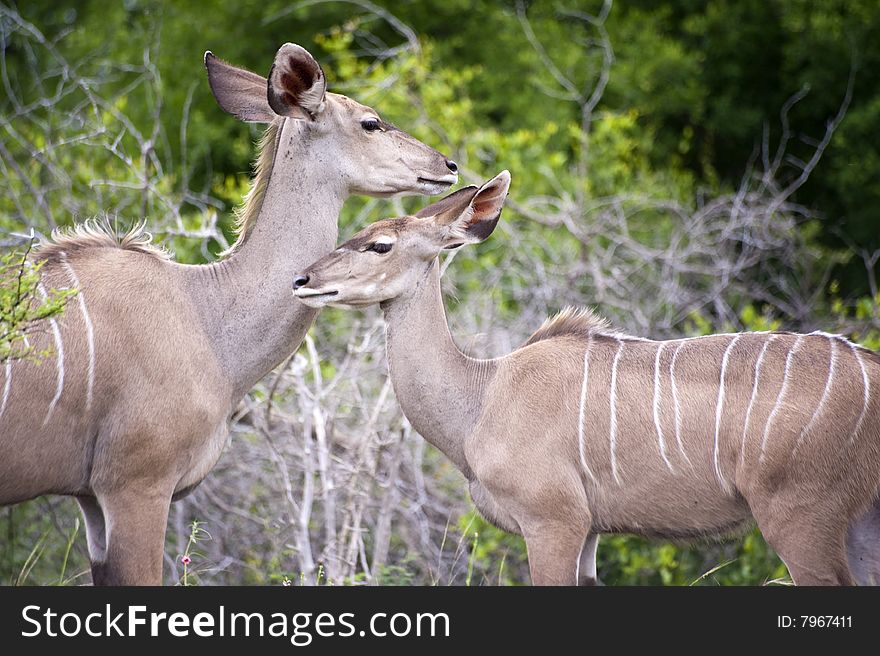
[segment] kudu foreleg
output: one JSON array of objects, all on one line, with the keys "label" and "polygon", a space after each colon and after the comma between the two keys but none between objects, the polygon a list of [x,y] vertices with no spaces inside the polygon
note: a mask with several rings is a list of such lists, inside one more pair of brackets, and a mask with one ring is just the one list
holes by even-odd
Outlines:
[{"label": "kudu foreleg", "polygon": [[580,572],[582,554],[589,539],[589,523],[549,522],[543,522],[533,525],[523,525],[528,555],[532,584],[543,586],[562,585],[569,586],[578,585],[582,578]]},{"label": "kudu foreleg", "polygon": [[98,585],[162,585],[162,580],[165,534],[172,489],[139,490],[132,488],[97,495],[97,501],[103,511],[106,529],[106,548],[104,559],[92,562],[93,584]]},{"label": "kudu foreleg", "polygon": [[589,586],[604,585],[598,580],[597,571],[596,556],[599,538],[599,533],[590,533],[587,537],[582,548],[579,561],[578,572],[578,579],[577,584],[580,586]]},{"label": "kudu foreleg", "polygon": [[103,512],[95,497],[79,496],[77,500],[84,518],[90,559],[91,563],[103,562],[106,558],[106,527]]},{"label": "kudu foreleg", "polygon": [[[845,544],[847,527],[842,523],[840,513],[820,513],[799,515],[795,520],[790,517],[780,519],[754,514],[762,534],[786,565],[794,583],[799,586],[833,585],[855,585],[854,580],[849,568]],[[830,518],[839,521],[830,522]]]}]

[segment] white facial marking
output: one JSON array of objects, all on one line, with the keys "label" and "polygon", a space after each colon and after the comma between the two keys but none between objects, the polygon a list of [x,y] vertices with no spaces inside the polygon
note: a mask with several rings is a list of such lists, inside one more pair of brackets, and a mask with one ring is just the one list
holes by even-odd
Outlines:
[{"label": "white facial marking", "polygon": [[791,366],[794,356],[797,352],[803,339],[803,335],[798,335],[793,346],[789,351],[786,358],[783,381],[772,410],[765,426],[761,444],[761,449],[759,458],[759,462],[763,462],[765,458],[765,451],[767,442],[773,422],[781,407],[790,381],[790,372]]},{"label": "white facial marking", "polygon": [[660,365],[661,353],[666,343],[659,341],[654,364],[654,383],[653,406],[653,417],[658,439],[658,443],[661,456],[670,471],[674,471],[672,465],[667,456],[665,442],[660,419],[661,388],[660,385]]},{"label": "white facial marking", "polygon": [[862,357],[857,346],[851,342],[846,341],[855,357],[861,371],[863,386],[863,406],[855,430],[850,436],[849,443],[852,444],[856,437],[860,432],[865,419],[869,404],[870,386],[869,381]]},{"label": "white facial marking", "polygon": [[618,347],[613,360],[610,385],[610,429],[609,434],[611,467],[614,480],[620,485],[621,482],[618,474],[616,456],[617,421],[616,412],[616,394],[617,370],[620,357],[624,348],[624,342],[617,338]]},{"label": "white facial marking", "polygon": [[680,406],[675,379],[675,367],[679,353],[685,344],[685,340],[681,340],[678,344],[674,352],[670,366],[670,378],[674,409],[675,429],[676,441],[680,452],[690,466],[691,463],[684,449],[681,432],[681,413]]},{"label": "white facial marking", "polygon": [[752,392],[747,409],[742,436],[741,451],[741,465],[744,465],[744,456],[747,433],[754,403],[757,397],[762,365],[769,346],[776,339],[777,335],[770,335],[763,347],[756,362],[754,376],[754,380]]},{"label": "white facial marking", "polygon": [[741,334],[737,334],[728,345],[723,355],[720,373],[718,398],[716,404],[715,430],[713,452],[713,459],[716,476],[722,488],[726,488],[727,485],[720,468],[719,457],[719,437],[721,420],[725,396],[725,375],[731,351],[740,338]]},{"label": "white facial marking", "polygon": [[79,307],[86,329],[87,343],[89,359],[88,364],[86,410],[90,410],[92,405],[95,370],[95,345],[93,325],[88,312],[84,293],[81,288],[78,278],[73,268],[68,261],[66,253],[62,252],[61,256],[63,264],[74,286],[78,291],[77,297],[79,302]]},{"label": "white facial marking", "polygon": [[[57,379],[56,388],[56,392],[49,406],[47,414],[42,425],[44,426],[48,423],[63,392],[65,371],[64,368],[64,351],[60,331],[56,320],[49,319],[56,347]],[[46,300],[48,296],[41,281],[38,286],[38,290],[43,299]]]},{"label": "white facial marking", "polygon": [[582,466],[588,474],[595,484],[597,481],[586,461],[585,453],[584,430],[585,406],[587,393],[589,370],[589,358],[593,342],[592,334],[588,339],[588,343],[584,355],[583,374],[580,398],[578,432],[579,453]]}]

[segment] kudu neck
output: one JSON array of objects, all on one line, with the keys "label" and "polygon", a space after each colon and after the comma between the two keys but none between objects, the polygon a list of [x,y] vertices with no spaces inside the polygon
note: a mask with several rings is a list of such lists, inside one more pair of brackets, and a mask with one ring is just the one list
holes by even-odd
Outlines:
[{"label": "kudu neck", "polygon": [[387,355],[392,382],[401,408],[412,425],[426,440],[439,449],[469,478],[470,472],[464,453],[464,439],[474,428],[482,412],[487,388],[497,367],[494,361],[473,359],[460,352],[450,333],[441,293],[439,264],[436,258],[411,294],[382,304],[386,321]]},{"label": "kudu neck", "polygon": [[193,298],[204,321],[204,327],[231,385],[234,402],[299,346],[318,311],[301,304],[291,293],[294,275],[336,245],[338,216],[348,194],[338,173],[334,173],[332,154],[318,152],[309,142],[311,137],[299,122],[288,119],[280,130],[271,170],[262,173],[269,176],[257,216],[226,259],[202,268],[196,285],[192,286]]}]

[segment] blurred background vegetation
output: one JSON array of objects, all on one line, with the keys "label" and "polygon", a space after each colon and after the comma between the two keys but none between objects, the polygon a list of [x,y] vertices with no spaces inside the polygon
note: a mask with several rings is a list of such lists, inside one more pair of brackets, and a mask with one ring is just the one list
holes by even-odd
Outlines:
[{"label": "blurred background vegetation", "polygon": [[[259,127],[239,123],[218,110],[201,66],[204,50],[265,75],[278,46],[288,40],[304,45],[322,62],[332,90],[350,95],[460,162],[465,182],[478,182],[507,167],[514,177],[509,209],[493,240],[456,256],[445,277],[450,321],[460,343],[476,356],[500,355],[519,345],[547,314],[567,304],[594,304],[621,329],[656,337],[770,327],[840,331],[873,348],[880,347],[876,276],[880,247],[880,81],[879,10],[875,0],[734,0],[483,2],[477,0],[160,2],[151,0],[0,3],[0,242],[5,254],[24,250],[29,229],[45,235],[53,228],[105,212],[125,226],[141,218],[183,263],[211,260],[234,238],[232,209],[246,192]],[[452,466],[411,432],[386,381],[380,314],[324,311],[303,348],[248,396],[234,418],[232,442],[214,472],[195,493],[171,509],[166,568],[168,582],[243,583],[523,584],[529,581],[524,544],[484,523],[470,507],[464,482]],[[599,543],[599,575],[608,584],[760,584],[786,577],[785,568],[756,532],[726,544],[670,545],[616,535]],[[0,511],[0,582],[50,584],[88,581],[85,542],[72,502],[41,499]],[[340,221],[343,238],[368,221],[417,209],[425,199],[350,200]]]}]

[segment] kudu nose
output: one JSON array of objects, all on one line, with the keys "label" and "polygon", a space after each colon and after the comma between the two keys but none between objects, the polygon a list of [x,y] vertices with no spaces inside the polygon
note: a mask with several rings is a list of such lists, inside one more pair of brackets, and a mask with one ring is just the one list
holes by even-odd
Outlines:
[{"label": "kudu nose", "polygon": [[307,275],[298,275],[294,280],[293,285],[293,289],[296,290],[308,284],[311,278]]},{"label": "kudu nose", "polygon": [[451,172],[453,173],[457,173],[458,171],[458,167],[455,161],[447,159],[446,161],[446,165]]}]

